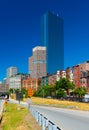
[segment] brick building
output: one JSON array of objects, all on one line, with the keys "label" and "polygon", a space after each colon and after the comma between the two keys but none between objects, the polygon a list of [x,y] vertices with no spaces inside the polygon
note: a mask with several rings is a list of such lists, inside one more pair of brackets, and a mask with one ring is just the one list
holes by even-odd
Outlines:
[{"label": "brick building", "polygon": [[72,67],[73,73],[73,81],[75,85],[75,87],[77,87],[81,86],[81,81],[80,80],[81,74],[80,69],[80,65],[76,65],[78,66],[74,66]]},{"label": "brick building", "polygon": [[22,87],[26,88],[27,91],[30,87],[31,88],[35,91],[37,90],[38,86],[38,80],[34,78],[29,77],[31,76],[27,76],[23,78],[21,82],[21,87],[24,88]]}]

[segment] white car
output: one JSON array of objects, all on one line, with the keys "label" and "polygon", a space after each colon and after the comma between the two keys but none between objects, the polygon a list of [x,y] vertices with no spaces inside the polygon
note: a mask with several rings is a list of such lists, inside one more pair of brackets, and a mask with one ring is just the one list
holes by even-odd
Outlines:
[{"label": "white car", "polygon": [[83,97],[83,102],[89,102],[89,94],[85,94],[84,99]]}]

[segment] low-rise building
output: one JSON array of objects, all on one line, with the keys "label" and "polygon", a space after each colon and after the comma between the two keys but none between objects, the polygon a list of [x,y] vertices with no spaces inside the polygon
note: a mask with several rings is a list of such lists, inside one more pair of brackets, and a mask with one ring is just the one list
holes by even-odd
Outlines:
[{"label": "low-rise building", "polygon": [[56,72],[55,74],[49,75],[48,80],[48,84],[50,85],[54,85],[57,80],[56,76],[57,78]]},{"label": "low-rise building", "polygon": [[46,86],[49,85],[49,81],[48,83],[49,79],[48,81],[48,75],[44,77],[42,77],[42,86]]},{"label": "low-rise building", "polygon": [[5,92],[9,91],[9,85],[7,84],[1,84],[0,82],[0,92]]},{"label": "low-rise building", "polygon": [[59,81],[61,77],[60,74],[60,70],[58,70],[56,76],[56,81]]},{"label": "low-rise building", "polygon": [[21,89],[21,81],[24,76],[25,78],[25,75],[23,74],[16,74],[18,75],[11,76],[9,79],[9,88],[18,89],[22,90]]},{"label": "low-rise building", "polygon": [[23,78],[22,77],[21,86],[21,87],[27,89],[25,90],[29,90],[29,88],[32,88],[35,92],[37,90],[38,86],[38,80],[34,78],[29,77],[31,76],[27,76]]}]

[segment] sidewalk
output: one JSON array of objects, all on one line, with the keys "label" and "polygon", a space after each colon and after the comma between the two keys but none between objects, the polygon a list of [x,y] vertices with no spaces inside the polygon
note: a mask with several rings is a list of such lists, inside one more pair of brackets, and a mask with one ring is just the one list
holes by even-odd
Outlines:
[{"label": "sidewalk", "polygon": [[14,103],[20,105],[22,105],[28,108],[28,103],[26,102],[20,101],[20,102],[14,99],[9,98],[9,102]]}]

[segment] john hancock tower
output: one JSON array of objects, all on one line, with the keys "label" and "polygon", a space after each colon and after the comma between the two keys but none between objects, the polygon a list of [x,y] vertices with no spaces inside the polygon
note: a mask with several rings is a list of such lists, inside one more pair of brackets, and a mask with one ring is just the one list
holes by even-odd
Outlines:
[{"label": "john hancock tower", "polygon": [[54,73],[58,70],[60,70],[64,69],[64,22],[62,18],[61,18],[57,15],[49,11],[43,15],[41,21],[41,38],[42,46],[46,46],[47,51],[46,56],[46,60],[47,64],[46,69],[47,67],[47,73],[51,73],[50,74]]}]

